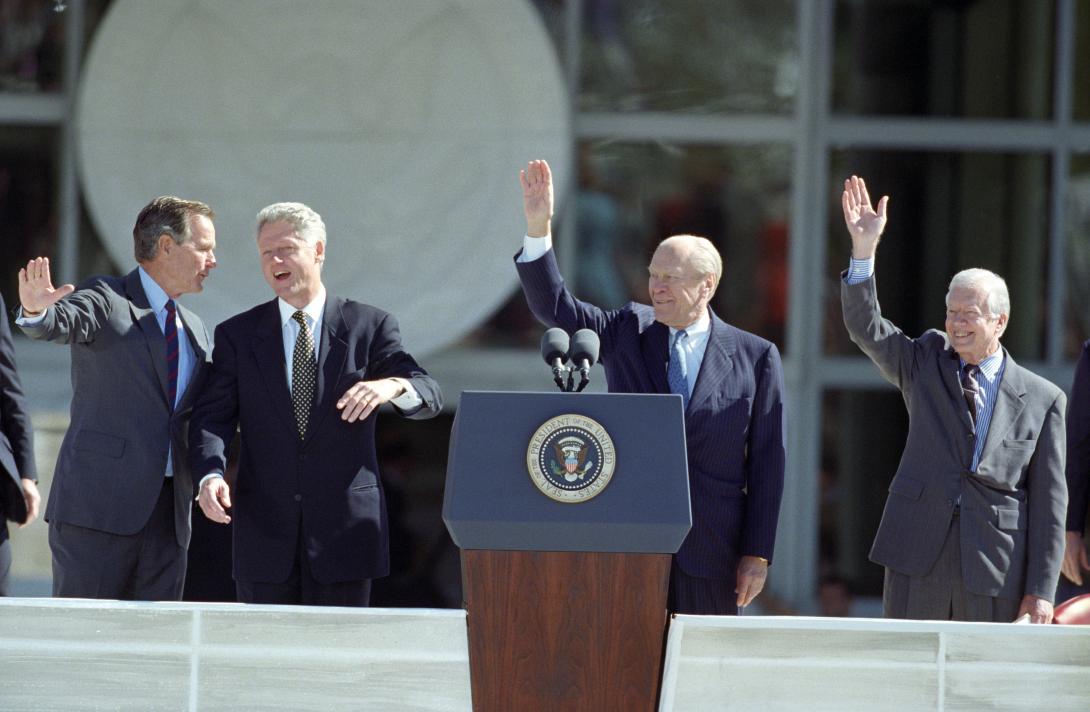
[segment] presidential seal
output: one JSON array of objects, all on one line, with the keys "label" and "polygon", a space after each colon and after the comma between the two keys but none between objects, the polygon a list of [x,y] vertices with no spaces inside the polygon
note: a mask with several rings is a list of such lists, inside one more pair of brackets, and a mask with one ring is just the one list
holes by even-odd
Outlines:
[{"label": "presidential seal", "polygon": [[578,414],[563,414],[550,419],[540,426],[531,437],[527,452],[527,465],[530,476],[536,487],[545,495],[559,502],[572,503],[584,502],[598,495],[609,483],[613,474],[616,456],[612,439],[604,428],[595,420]]}]

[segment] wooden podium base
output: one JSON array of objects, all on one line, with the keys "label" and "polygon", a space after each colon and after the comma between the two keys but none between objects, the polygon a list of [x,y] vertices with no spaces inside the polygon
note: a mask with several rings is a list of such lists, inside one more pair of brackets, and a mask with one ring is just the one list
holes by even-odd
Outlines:
[{"label": "wooden podium base", "polygon": [[467,613],[473,707],[476,712],[550,712],[623,710],[652,712],[657,708],[667,614],[666,599],[671,558],[669,554],[604,553],[462,550],[463,589]]}]

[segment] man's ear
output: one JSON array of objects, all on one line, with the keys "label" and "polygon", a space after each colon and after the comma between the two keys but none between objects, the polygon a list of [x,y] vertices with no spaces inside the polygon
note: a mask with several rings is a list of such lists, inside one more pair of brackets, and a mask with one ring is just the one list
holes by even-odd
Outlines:
[{"label": "man's ear", "polygon": [[158,254],[168,254],[176,245],[172,237],[168,233],[164,233],[159,236],[157,243],[158,250],[157,251]]},{"label": "man's ear", "polygon": [[1000,314],[997,321],[998,326],[997,331],[997,336],[1002,337],[1007,327],[1009,320],[1009,315],[1005,314]]}]

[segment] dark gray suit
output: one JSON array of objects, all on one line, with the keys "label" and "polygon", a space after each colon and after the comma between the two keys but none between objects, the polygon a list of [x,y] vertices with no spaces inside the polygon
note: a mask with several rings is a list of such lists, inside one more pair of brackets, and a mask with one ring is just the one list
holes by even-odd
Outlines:
[{"label": "dark gray suit", "polygon": [[[45,312],[42,322],[21,327],[30,337],[71,344],[73,396],[70,425],[61,447],[46,510],[54,556],[54,595],[102,598],[180,598],[194,489],[187,456],[187,426],[194,398],[207,375],[210,356],[208,333],[199,317],[179,304],[178,311],[196,358],[187,388],[173,413],[168,398],[165,338],[144,291],[136,269],[123,278],[95,277]],[[159,558],[172,561],[180,555],[181,567],[176,593],[156,585],[143,590],[111,571],[111,563],[128,541],[116,537],[141,538],[133,543],[162,550]],[[169,444],[172,448],[173,484],[168,488],[164,482]],[[57,545],[62,542],[76,560],[66,566]],[[153,522],[156,509],[166,510],[165,521]],[[85,566],[87,556],[94,556],[98,563],[89,571]],[[74,531],[80,545],[75,545],[68,533]]]},{"label": "dark gray suit", "polygon": [[23,524],[28,516],[23,494],[21,479],[25,478],[37,481],[37,472],[34,458],[31,419],[16,368],[14,349],[4,301],[0,296],[0,596],[7,595],[8,574],[11,566],[11,552],[6,519]]},{"label": "dark gray suit", "polygon": [[[948,345],[945,333],[932,329],[915,340],[881,317],[874,277],[856,285],[841,286],[844,320],[853,341],[872,359],[886,379],[901,389],[910,417],[908,436],[870,555],[872,561],[912,578],[930,574],[950,533],[960,545],[960,572],[964,589],[973,594],[1017,602],[1027,594],[1053,601],[1063,553],[1067,491],[1064,476],[1066,399],[1061,389],[1018,365],[1004,349],[1005,364],[986,440],[976,472],[970,472],[974,449],[973,428],[958,377],[959,357]],[[950,525],[958,520],[956,536]]]}]

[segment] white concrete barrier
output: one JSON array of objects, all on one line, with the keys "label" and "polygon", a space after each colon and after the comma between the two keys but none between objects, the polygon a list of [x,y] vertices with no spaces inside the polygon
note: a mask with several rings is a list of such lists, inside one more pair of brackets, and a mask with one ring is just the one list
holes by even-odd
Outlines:
[{"label": "white concrete barrier", "polygon": [[228,604],[146,603],[45,599],[0,599],[0,710],[143,710],[236,710],[259,709],[307,710],[460,711],[471,710],[470,684],[465,612],[457,610],[316,608]]},{"label": "white concrete barrier", "polygon": [[729,617],[677,616],[671,619],[660,703],[660,712],[735,710],[870,711],[1025,710],[1035,712],[1085,711],[1090,708],[1090,627],[789,617]]}]

